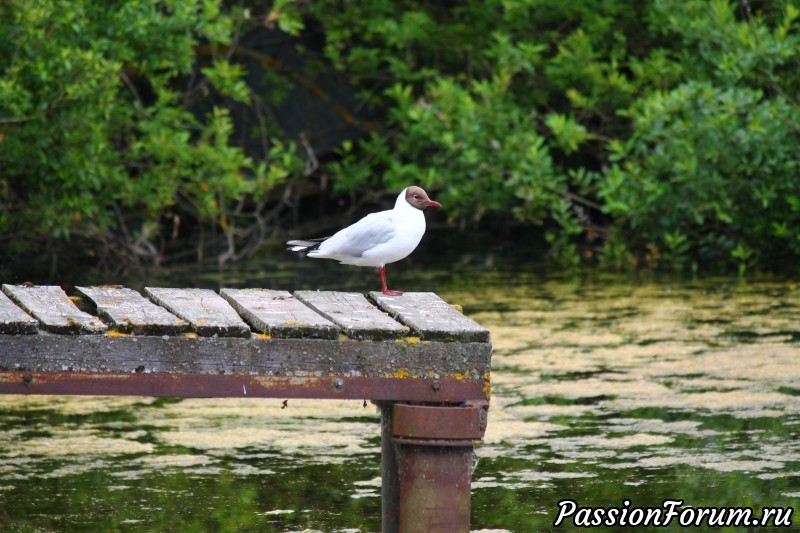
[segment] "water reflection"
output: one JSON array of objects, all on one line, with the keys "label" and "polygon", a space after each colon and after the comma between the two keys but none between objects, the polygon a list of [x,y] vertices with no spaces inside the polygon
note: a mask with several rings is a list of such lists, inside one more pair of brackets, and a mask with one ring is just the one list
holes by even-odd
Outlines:
[{"label": "water reflection", "polygon": [[[434,290],[490,329],[494,344],[492,406],[487,434],[473,482],[473,529],[519,532],[551,530],[559,499],[570,498],[585,506],[619,506],[625,498],[638,507],[659,506],[664,499],[682,499],[692,506],[789,506],[800,501],[800,295],[797,284],[771,281],[637,282],[620,278],[562,280],[516,273],[515,268],[476,269],[473,262],[447,260],[455,265],[413,275],[413,262],[396,270],[395,284],[409,290]],[[358,402],[290,401],[285,410],[279,400],[171,400],[143,398],[61,398],[0,396],[0,527],[5,531],[295,531],[363,532],[380,530],[378,415]],[[241,272],[222,281],[211,277],[193,285],[258,286],[306,288],[320,283],[317,268],[343,269],[336,264],[303,262],[273,264],[268,271]],[[368,268],[340,270],[323,288],[361,290],[374,279]]]},{"label": "water reflection", "polygon": [[[496,348],[493,360],[493,410],[482,454],[486,457],[476,484],[476,502],[489,514],[498,504],[508,510],[507,515],[483,523],[516,531],[550,528],[559,499],[570,498],[585,506],[620,506],[626,497],[637,506],[660,506],[663,499],[681,499],[693,506],[715,505],[753,507],[793,505],[800,496],[800,345],[796,344],[800,312],[800,298],[794,284],[776,283],[723,284],[719,280],[693,284],[584,282],[538,282],[513,298],[503,298],[501,307],[490,309],[480,297],[473,300],[475,306],[484,308],[473,315],[491,329]],[[471,294],[453,294],[464,300]]]}]

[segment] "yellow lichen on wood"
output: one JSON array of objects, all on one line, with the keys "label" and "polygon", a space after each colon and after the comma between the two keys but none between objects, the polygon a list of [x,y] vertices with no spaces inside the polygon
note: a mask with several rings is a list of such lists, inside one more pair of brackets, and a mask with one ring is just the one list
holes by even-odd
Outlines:
[{"label": "yellow lichen on wood", "polygon": [[404,369],[397,369],[392,375],[392,377],[401,379],[405,379],[410,377],[410,374],[408,370]]},{"label": "yellow lichen on wood", "polygon": [[254,333],[253,336],[260,339],[264,340],[268,340],[272,339],[272,336],[268,334],[264,333]]},{"label": "yellow lichen on wood", "polygon": [[483,390],[487,400],[491,397],[491,376],[490,372],[488,372],[484,374],[484,385]]},{"label": "yellow lichen on wood", "polygon": [[399,344],[405,343],[407,345],[415,345],[420,343],[421,341],[420,337],[409,336],[395,339],[395,342]]},{"label": "yellow lichen on wood", "polygon": [[187,332],[183,334],[183,337],[188,338],[198,338],[198,334],[194,332]]},{"label": "yellow lichen on wood", "polygon": [[118,331],[119,330],[109,330],[104,334],[108,337],[113,337],[111,338],[120,337],[126,337],[131,336],[131,334]]}]

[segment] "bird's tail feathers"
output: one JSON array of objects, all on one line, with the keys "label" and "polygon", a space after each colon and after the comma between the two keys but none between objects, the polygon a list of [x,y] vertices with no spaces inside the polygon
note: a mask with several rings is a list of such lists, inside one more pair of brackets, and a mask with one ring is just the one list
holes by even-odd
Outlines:
[{"label": "bird's tail feathers", "polygon": [[289,246],[288,250],[295,252],[307,252],[312,251],[318,248],[322,242],[328,239],[330,237],[326,237],[322,238],[313,239],[297,240],[292,240],[285,242]]}]

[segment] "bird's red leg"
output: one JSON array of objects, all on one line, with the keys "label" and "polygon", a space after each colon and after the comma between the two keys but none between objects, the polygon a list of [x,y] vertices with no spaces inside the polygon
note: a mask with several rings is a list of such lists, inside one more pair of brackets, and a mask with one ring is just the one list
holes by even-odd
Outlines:
[{"label": "bird's red leg", "polygon": [[382,294],[389,296],[399,296],[404,293],[401,291],[393,290],[389,290],[387,286],[385,269],[384,265],[378,268],[378,269],[381,280],[382,288]]}]

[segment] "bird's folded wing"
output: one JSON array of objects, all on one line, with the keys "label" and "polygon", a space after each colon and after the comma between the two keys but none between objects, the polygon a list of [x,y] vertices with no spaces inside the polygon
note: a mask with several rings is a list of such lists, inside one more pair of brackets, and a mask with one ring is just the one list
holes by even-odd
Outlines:
[{"label": "bird's folded wing", "polygon": [[342,230],[323,243],[319,249],[320,253],[329,256],[361,257],[365,252],[390,241],[395,235],[395,225],[393,217],[389,216],[387,212],[369,214],[356,223]]}]

